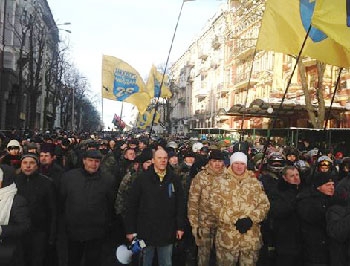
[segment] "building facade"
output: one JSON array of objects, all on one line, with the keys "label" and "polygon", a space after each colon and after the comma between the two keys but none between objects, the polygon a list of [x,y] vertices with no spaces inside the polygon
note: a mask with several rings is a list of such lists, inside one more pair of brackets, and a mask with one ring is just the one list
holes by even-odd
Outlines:
[{"label": "building facade", "polygon": [[1,22],[0,33],[0,38],[1,42],[0,47],[1,54],[0,65],[0,129],[5,130],[13,128],[21,129],[30,128],[36,128],[40,129],[49,128],[54,119],[52,111],[53,108],[50,95],[50,91],[53,82],[52,63],[57,55],[59,39],[58,29],[52,16],[51,11],[46,0],[0,0],[0,11]]},{"label": "building facade", "polygon": [[[350,75],[348,70],[342,70],[339,87],[331,105],[333,94],[339,68],[326,65],[321,85],[318,81],[317,61],[309,58],[302,58],[304,72],[297,67],[293,73],[296,61],[294,57],[279,53],[264,51],[257,51],[256,47],[265,1],[261,0],[234,1],[230,0],[221,7],[205,26],[197,39],[189,46],[187,50],[170,68],[172,83],[173,98],[169,99],[171,103],[170,115],[172,134],[185,134],[196,129],[201,129],[210,134],[210,129],[220,129],[231,130],[256,128],[261,129],[271,127],[274,121],[273,127],[312,127],[310,120],[310,112],[316,114],[321,106],[320,95],[324,102],[325,113],[331,109],[328,127],[346,128],[350,126],[349,121]],[[319,87],[322,91],[321,95],[316,93]],[[311,107],[307,108],[306,102],[311,102]],[[307,82],[302,83],[303,76]],[[284,97],[283,105],[280,104]]]}]

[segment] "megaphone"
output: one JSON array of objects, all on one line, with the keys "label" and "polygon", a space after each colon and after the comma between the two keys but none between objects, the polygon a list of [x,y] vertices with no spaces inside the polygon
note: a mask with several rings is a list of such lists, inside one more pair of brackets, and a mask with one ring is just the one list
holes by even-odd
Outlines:
[{"label": "megaphone", "polygon": [[132,259],[133,252],[125,245],[121,245],[117,248],[116,252],[116,256],[118,261],[122,264],[126,265],[130,263],[131,263]]}]

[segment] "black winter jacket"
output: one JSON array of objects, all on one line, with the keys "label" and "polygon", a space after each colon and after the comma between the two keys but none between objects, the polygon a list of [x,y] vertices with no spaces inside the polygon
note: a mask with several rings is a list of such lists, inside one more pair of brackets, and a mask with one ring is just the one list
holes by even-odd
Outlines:
[{"label": "black winter jacket", "polygon": [[54,162],[53,163],[52,165],[45,166],[47,167],[41,165],[40,169],[39,170],[40,173],[49,177],[53,182],[55,186],[55,188],[58,192],[58,190],[62,175],[64,173],[64,169],[58,164]]},{"label": "black winter jacket", "polygon": [[185,216],[184,192],[179,178],[168,168],[167,173],[161,183],[152,165],[149,170],[140,175],[134,182],[131,190],[126,218],[126,233],[137,233],[139,239],[143,239],[147,245],[158,246],[162,246],[174,243],[177,230],[184,230]]},{"label": "black winter jacket", "polygon": [[20,261],[19,257],[21,254],[20,249],[19,251],[21,237],[29,230],[30,226],[30,222],[27,203],[23,197],[19,195],[15,195],[10,213],[10,217],[8,225],[1,225],[2,232],[0,236],[0,265],[18,265],[20,264],[16,261]]},{"label": "black winter jacket", "polygon": [[25,174],[21,173],[15,177],[15,181],[18,190],[17,194],[23,196],[27,200],[29,209],[29,213],[31,220],[31,230],[34,232],[44,232],[48,233],[49,242],[54,242],[56,237],[57,217],[57,203],[55,191],[53,182],[46,176],[39,174],[39,172],[35,172],[35,173],[27,177]]},{"label": "black winter jacket", "polygon": [[115,183],[112,176],[105,173],[103,174],[99,171],[93,174],[87,172],[82,168],[67,171],[62,177],[60,189],[60,205],[61,203],[63,217],[69,238],[78,241],[83,241],[95,239],[100,239],[106,236],[111,224],[111,220],[113,212],[114,200],[116,192]]},{"label": "black winter jacket", "polygon": [[326,212],[331,202],[331,197],[325,195],[314,188],[312,187],[306,189],[297,196],[297,210],[301,221],[301,225],[303,256],[304,264],[311,265],[329,265],[329,238],[327,234],[326,221]]},{"label": "black winter jacket", "polygon": [[330,207],[327,211],[326,217],[327,223],[327,231],[330,237],[331,242],[330,253],[330,266],[348,266],[350,262],[350,207],[345,204],[337,204]]},{"label": "black winter jacket", "polygon": [[277,189],[270,192],[273,192],[268,196],[270,201],[270,216],[269,216],[272,220],[273,227],[272,229],[275,246],[277,253],[280,254],[299,255],[301,251],[301,240],[300,223],[297,211],[296,197],[297,197],[298,190],[296,185],[291,185],[281,178],[278,180]]}]

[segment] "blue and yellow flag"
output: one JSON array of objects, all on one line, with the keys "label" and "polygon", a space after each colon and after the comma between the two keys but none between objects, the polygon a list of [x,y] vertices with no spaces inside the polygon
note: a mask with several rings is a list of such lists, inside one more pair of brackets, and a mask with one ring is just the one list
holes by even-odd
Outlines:
[{"label": "blue and yellow flag", "polygon": [[172,94],[168,85],[168,76],[166,75],[165,74],[162,86],[161,88],[160,86],[163,78],[163,74],[162,74],[158,71],[154,65],[152,65],[146,85],[146,90],[152,99],[154,97],[171,98]]},{"label": "blue and yellow flag", "polygon": [[[257,43],[257,50],[268,50],[287,54],[298,55],[301,49],[304,40],[311,23],[312,16],[314,11],[315,4],[315,0],[290,0],[286,1],[276,0],[267,0]],[[302,52],[302,56],[308,56],[328,64],[342,67],[346,67],[350,66],[350,52],[341,45],[330,38],[324,33],[316,28],[312,27]]]},{"label": "blue and yellow flag", "polygon": [[102,97],[111,100],[127,102],[135,105],[140,113],[144,113],[148,106],[150,102],[150,96],[145,91],[145,84],[137,71],[132,67],[128,64],[122,60],[112,56],[103,55],[102,68]]},{"label": "blue and yellow flag", "polygon": [[[142,114],[139,113],[137,118],[136,127],[142,129],[146,129],[147,126],[151,126],[153,117],[155,112],[155,108],[154,107],[150,107]],[[154,125],[159,123],[160,114],[157,110],[154,121]]]},{"label": "blue and yellow flag", "polygon": [[318,29],[322,31],[328,36],[341,45],[350,51],[350,0],[316,0],[315,8],[311,23]]}]

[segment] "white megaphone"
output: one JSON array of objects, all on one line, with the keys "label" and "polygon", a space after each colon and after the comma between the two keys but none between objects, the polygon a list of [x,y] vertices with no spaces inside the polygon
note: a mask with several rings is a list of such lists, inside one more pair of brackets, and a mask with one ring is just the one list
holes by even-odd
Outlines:
[{"label": "white megaphone", "polygon": [[124,264],[126,265],[130,263],[131,263],[132,259],[133,252],[125,245],[121,245],[117,248],[116,253],[117,260],[122,264]]}]

